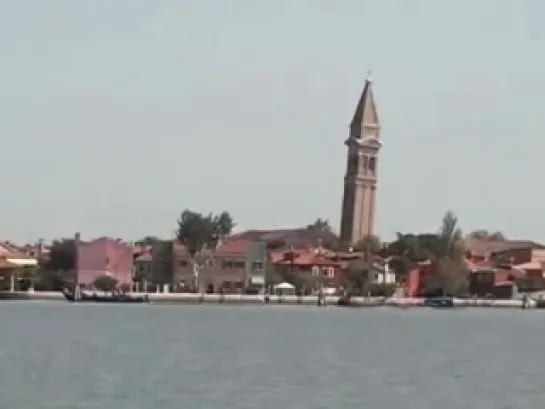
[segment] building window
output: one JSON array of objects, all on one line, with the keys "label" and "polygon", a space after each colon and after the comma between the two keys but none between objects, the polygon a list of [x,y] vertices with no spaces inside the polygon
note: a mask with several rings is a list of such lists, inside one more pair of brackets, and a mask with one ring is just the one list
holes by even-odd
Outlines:
[{"label": "building window", "polygon": [[316,277],[319,276],[320,272],[320,268],[317,266],[313,266],[312,269],[312,276]]},{"label": "building window", "polygon": [[370,171],[374,173],[376,169],[377,162],[377,158],[375,157],[371,157],[369,163],[369,167]]},{"label": "building window", "polygon": [[179,265],[182,267],[187,267],[188,265],[188,264],[187,260],[180,260]]},{"label": "building window", "polygon": [[237,269],[245,269],[246,265],[245,261],[235,261],[234,264],[234,268]]},{"label": "building window", "polygon": [[230,269],[234,267],[234,264],[232,260],[227,260],[227,259],[222,261],[222,268],[225,269]]},{"label": "building window", "polygon": [[327,271],[327,276],[330,278],[334,278],[335,276],[335,269],[332,267],[328,267],[326,271]]},{"label": "building window", "polygon": [[259,261],[254,261],[252,264],[252,271],[256,271],[263,270],[263,262]]}]

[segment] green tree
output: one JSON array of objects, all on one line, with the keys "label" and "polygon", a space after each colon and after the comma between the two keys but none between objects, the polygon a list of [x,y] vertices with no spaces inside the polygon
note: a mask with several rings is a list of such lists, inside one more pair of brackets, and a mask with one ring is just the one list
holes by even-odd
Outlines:
[{"label": "green tree", "polygon": [[136,245],[145,246],[152,245],[156,243],[162,241],[157,237],[152,235],[148,235],[139,240],[138,239],[135,243]]},{"label": "green tree", "polygon": [[213,215],[211,216],[213,231],[213,235],[212,237],[216,239],[225,237],[231,234],[235,224],[233,219],[229,212],[224,211],[217,215]]},{"label": "green tree", "polygon": [[385,252],[387,257],[402,257],[412,261],[422,261],[428,258],[423,250],[423,246],[427,240],[423,237],[424,235],[407,234],[399,233],[398,231],[396,240],[385,246]]},{"label": "green tree", "polygon": [[229,213],[225,211],[217,215],[211,213],[206,215],[186,209],[182,212],[178,222],[178,226],[176,234],[179,241],[187,247],[188,251],[192,257],[199,252],[206,246],[214,246],[218,240],[230,234],[235,225],[233,220]]},{"label": "green tree", "polygon": [[354,247],[356,251],[364,252],[366,260],[371,260],[372,256],[376,255],[381,251],[383,246],[380,240],[377,236],[373,235],[365,236],[358,241]]},{"label": "green tree", "polygon": [[388,258],[388,266],[395,274],[398,280],[402,281],[405,280],[411,270],[416,266],[416,262],[404,255],[396,255]]},{"label": "green tree", "polygon": [[18,286],[21,291],[26,291],[30,288],[34,286],[35,282],[39,279],[38,270],[38,266],[29,266],[27,267],[20,268],[18,272],[17,271]]},{"label": "green tree", "polygon": [[314,222],[308,225],[307,226],[307,230],[317,231],[322,232],[332,232],[332,229],[329,223],[328,219],[317,218]]},{"label": "green tree", "polygon": [[464,251],[462,243],[462,232],[458,225],[458,221],[453,212],[447,211],[444,216],[438,233],[407,234],[397,233],[397,239],[385,247],[385,253],[389,260],[389,265],[402,280],[410,270],[416,266],[418,262],[429,260],[432,265],[432,274],[427,276],[426,287],[428,292],[433,293],[435,292],[454,295],[463,294],[467,288],[467,273],[463,263],[464,257]]},{"label": "green tree", "polygon": [[481,229],[482,230],[476,230],[470,233],[469,237],[480,240],[485,241],[503,241],[507,240],[503,233],[499,231],[491,232],[490,231]]},{"label": "green tree", "polygon": [[317,289],[319,282],[316,278],[311,275],[296,268],[289,268],[282,271],[279,275],[281,278],[281,282],[283,281],[287,282],[291,284],[295,287],[295,292],[299,295],[311,293],[313,289]]},{"label": "green tree", "polygon": [[432,247],[428,250],[432,264],[432,273],[427,284],[428,290],[438,290],[445,294],[452,295],[459,295],[467,292],[467,272],[463,264],[464,256],[464,252],[462,242],[462,232],[458,225],[458,221],[453,212],[449,211],[443,217],[441,226]]},{"label": "green tree", "polygon": [[270,288],[272,286],[279,284],[283,281],[283,277],[282,276],[273,265],[268,265],[266,270],[265,273],[265,284],[266,288]]},{"label": "green tree", "polygon": [[76,255],[76,251],[74,239],[61,239],[53,241],[50,250],[48,258],[42,261],[42,265],[45,269],[53,271],[67,271],[75,269]]},{"label": "green tree", "polygon": [[73,276],[70,276],[69,272],[65,271],[55,271],[46,269],[42,267],[39,267],[37,273],[34,283],[34,288],[38,291],[61,291],[67,287],[71,288],[73,284]]},{"label": "green tree", "polygon": [[398,278],[402,280],[406,277],[409,271],[416,266],[419,261],[423,261],[427,259],[427,257],[421,247],[421,241],[418,235],[410,234],[404,234],[397,232],[397,239],[385,246],[384,253],[384,257],[388,258],[389,266],[395,273]]},{"label": "green tree", "polygon": [[38,261],[39,264],[34,277],[35,288],[39,290],[52,291],[57,291],[61,290],[68,285],[75,278],[72,274],[75,268],[76,260],[76,249],[74,239],[59,239],[53,241],[48,254],[42,256]]},{"label": "green tree", "polygon": [[118,280],[111,276],[107,275],[101,275],[96,278],[93,283],[94,286],[97,290],[105,292],[111,292],[115,290],[117,286]]},{"label": "green tree", "polygon": [[370,271],[371,269],[369,263],[362,260],[356,260],[349,263],[345,271],[345,286],[348,296],[361,295],[365,295],[369,288],[371,280],[370,279]]}]

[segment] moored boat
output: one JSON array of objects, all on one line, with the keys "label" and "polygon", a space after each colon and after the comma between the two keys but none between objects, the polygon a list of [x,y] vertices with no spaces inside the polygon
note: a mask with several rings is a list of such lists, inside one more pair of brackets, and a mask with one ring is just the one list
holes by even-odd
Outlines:
[{"label": "moored boat", "polygon": [[148,295],[138,296],[134,296],[130,294],[120,293],[105,294],[101,295],[94,293],[90,294],[85,292],[80,292],[79,296],[76,296],[75,292],[71,292],[67,289],[63,289],[63,294],[66,299],[71,302],[82,302],[105,303],[146,303],[150,301]]},{"label": "moored boat", "polygon": [[454,298],[450,297],[431,297],[433,298],[428,298],[424,301],[424,305],[428,307],[437,308],[455,308],[456,306],[455,301],[454,303]]},{"label": "moored boat", "polygon": [[363,297],[353,297],[348,295],[344,295],[339,298],[336,303],[337,306],[356,308],[364,308],[377,307],[385,305],[385,299],[370,299]]},{"label": "moored boat", "polygon": [[[545,309],[545,300],[543,299],[537,299],[533,301],[536,309]],[[530,304],[531,303],[527,300],[525,301],[523,301],[523,307],[521,308],[525,309],[529,308]]]}]

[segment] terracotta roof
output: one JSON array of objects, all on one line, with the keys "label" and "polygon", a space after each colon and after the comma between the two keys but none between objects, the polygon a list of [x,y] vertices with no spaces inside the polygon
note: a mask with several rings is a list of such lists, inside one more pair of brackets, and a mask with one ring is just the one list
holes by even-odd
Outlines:
[{"label": "terracotta roof", "polygon": [[510,250],[521,249],[544,249],[545,246],[539,243],[527,240],[515,240],[493,241],[480,240],[475,238],[466,238],[464,241],[464,247],[472,254],[478,256],[486,256],[492,253],[496,253]]},{"label": "terracotta roof", "polygon": [[[339,266],[343,263],[336,261],[331,258],[332,254],[329,250],[314,248],[312,249],[305,249],[290,251],[277,251],[271,253],[271,260],[273,264],[288,265],[306,265],[304,266],[312,265],[335,266]],[[294,255],[293,262],[289,255]]]},{"label": "terracotta roof", "polygon": [[246,239],[235,239],[231,238],[222,244],[216,249],[215,254],[220,255],[245,255],[249,251],[251,246],[254,241]]},{"label": "terracotta roof", "polygon": [[18,267],[17,266],[11,263],[4,258],[0,258],[0,270],[5,269],[10,269],[16,267]]},{"label": "terracotta roof", "polygon": [[291,234],[302,229],[297,229],[281,229],[259,230],[248,230],[237,233],[230,236],[231,239],[243,239],[252,240],[256,241],[262,239],[266,236],[272,237],[277,236],[283,236]]},{"label": "terracotta roof", "polygon": [[13,253],[6,255],[4,255],[2,256],[11,259],[16,259],[27,260],[34,259],[36,258],[31,256],[31,255],[20,252],[13,252]]},{"label": "terracotta roof", "polygon": [[327,245],[338,243],[338,238],[333,232],[315,230],[304,228],[295,228],[293,229],[250,230],[231,235],[231,239],[245,239],[255,241],[263,241],[276,248],[288,249],[292,247],[297,248],[303,248],[309,246],[316,246],[320,244]]},{"label": "terracotta roof", "polygon": [[500,252],[509,250],[520,249],[544,249],[545,247],[541,244],[532,241],[522,240],[509,240],[511,241],[495,242],[490,242],[490,248],[492,252]]},{"label": "terracotta roof", "polygon": [[0,243],[0,256],[7,255],[7,254],[11,254],[13,251],[13,249],[9,246],[8,246],[4,243]]},{"label": "terracotta roof", "polygon": [[488,247],[486,242],[470,237],[463,239],[463,245],[465,249],[475,256],[486,257],[488,254]]}]

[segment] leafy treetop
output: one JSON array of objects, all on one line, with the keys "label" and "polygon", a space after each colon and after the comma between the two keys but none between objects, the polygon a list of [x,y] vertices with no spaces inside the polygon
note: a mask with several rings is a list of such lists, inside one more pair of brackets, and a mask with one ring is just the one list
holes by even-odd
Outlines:
[{"label": "leafy treetop", "polygon": [[204,214],[186,209],[182,212],[178,222],[178,228],[176,234],[178,240],[186,246],[191,256],[193,256],[207,246],[214,246],[221,238],[230,235],[235,224],[230,214],[226,210],[217,215],[212,213]]},{"label": "leafy treetop", "polygon": [[389,266],[401,277],[405,277],[409,270],[419,262],[426,260],[430,260],[432,274],[428,276],[426,286],[430,289],[436,290],[445,294],[460,294],[464,292],[467,286],[467,277],[465,267],[463,263],[464,255],[462,243],[462,232],[458,225],[458,221],[453,212],[449,211],[444,214],[440,228],[436,234],[404,234],[398,233],[397,238],[394,242],[388,244],[385,249],[385,255],[390,258]]},{"label": "leafy treetop", "polygon": [[139,240],[138,240],[134,243],[137,245],[145,246],[152,245],[160,241],[161,240],[157,237],[152,235],[148,235]]},{"label": "leafy treetop", "polygon": [[307,230],[317,231],[324,232],[332,232],[332,229],[329,223],[328,219],[317,218],[314,222],[308,225],[307,226]]},{"label": "leafy treetop", "polygon": [[475,230],[469,234],[469,237],[485,241],[503,241],[507,240],[507,239],[503,233],[499,231],[492,232],[487,230]]},{"label": "leafy treetop", "polygon": [[44,262],[42,266],[44,268],[51,271],[68,271],[75,268],[76,256],[76,251],[74,239],[62,239],[53,241],[50,249],[49,256]]},{"label": "leafy treetop", "polygon": [[105,292],[111,292],[116,289],[118,283],[117,279],[108,275],[101,275],[96,278],[93,283],[94,286],[97,290]]}]

